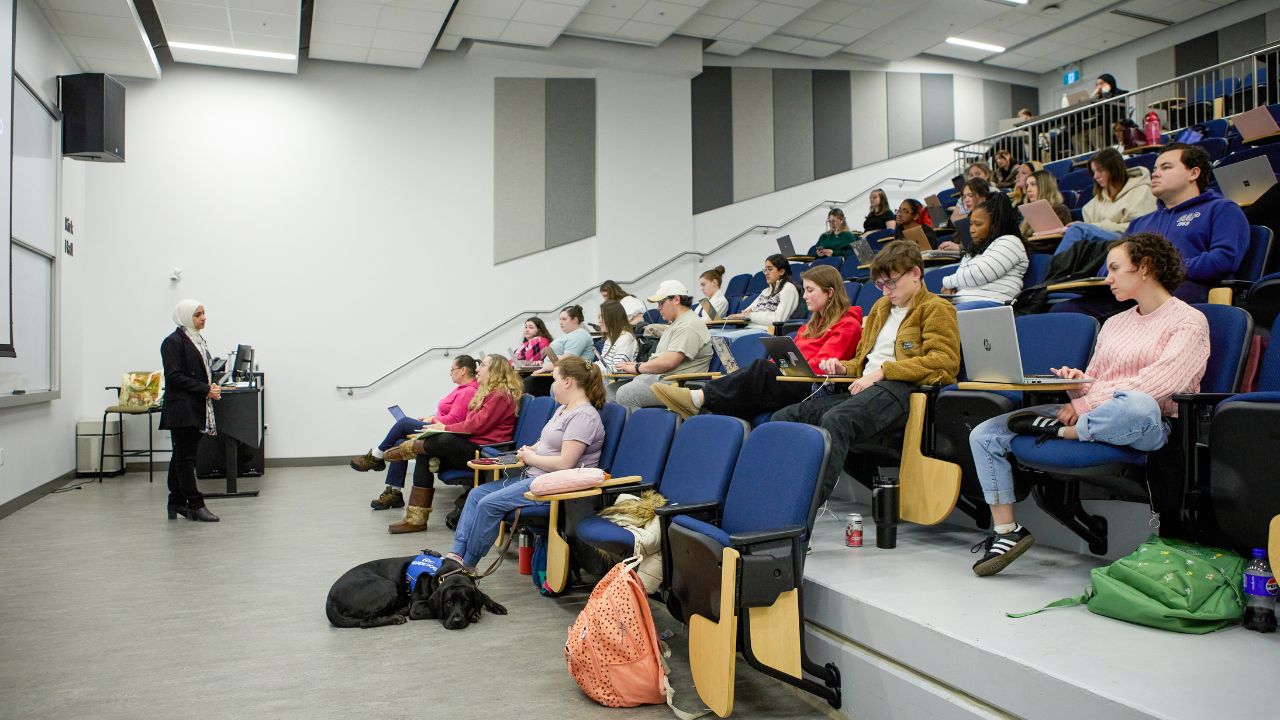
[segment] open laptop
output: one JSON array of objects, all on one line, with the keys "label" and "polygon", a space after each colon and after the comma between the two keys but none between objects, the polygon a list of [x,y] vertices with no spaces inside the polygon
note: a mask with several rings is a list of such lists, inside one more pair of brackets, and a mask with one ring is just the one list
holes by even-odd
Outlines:
[{"label": "open laptop", "polygon": [[925,198],[925,206],[935,227],[942,227],[947,224],[949,218],[936,195],[931,195]]},{"label": "open laptop", "polygon": [[761,337],[761,342],[768,356],[775,364],[783,375],[789,377],[806,377],[821,381],[826,379],[811,368],[791,337],[787,336],[769,337]]},{"label": "open laptop", "polygon": [[1267,156],[1258,156],[1247,160],[1215,168],[1213,173],[1223,194],[1238,205],[1245,206],[1252,204],[1272,186],[1276,184],[1275,173]]},{"label": "open laptop", "polygon": [[957,175],[952,178],[951,181],[957,193],[962,193],[966,180],[965,175]]},{"label": "open laptop", "polygon": [[1024,374],[1022,365],[1013,310],[1009,305],[994,308],[976,309],[957,313],[963,359],[968,379],[972,381],[1001,383],[1046,385],[1091,382],[1089,378],[1072,380],[1064,379],[1051,374]]},{"label": "open laptop", "polygon": [[863,239],[859,239],[854,241],[852,248],[860,266],[865,265],[870,265],[874,259],[875,253],[872,249],[869,241]]},{"label": "open laptop", "polygon": [[789,235],[785,235],[778,237],[776,241],[781,255],[788,258],[797,256],[791,239]]},{"label": "open laptop", "polygon": [[1064,102],[1063,107],[1071,107],[1087,103],[1091,98],[1091,90],[1082,90],[1067,94],[1064,98]]},{"label": "open laptop", "polygon": [[721,335],[711,335],[711,341],[712,347],[726,374],[735,372],[740,369],[729,347],[728,341]]},{"label": "open laptop", "polygon": [[559,362],[559,357],[555,351],[548,345],[543,352],[543,357],[549,360],[553,365]]},{"label": "open laptop", "polygon": [[720,318],[714,307],[708,299],[704,298],[698,301],[703,313],[705,319],[713,321],[721,319]]},{"label": "open laptop", "polygon": [[1239,132],[1243,141],[1248,142],[1258,138],[1280,133],[1280,128],[1268,108],[1264,105],[1237,115],[1232,122]]},{"label": "open laptop", "polygon": [[1059,235],[1066,232],[1066,228],[1048,200],[1038,200],[1019,207],[1023,217],[1033,230],[1033,234],[1027,240],[1051,235]]},{"label": "open laptop", "polygon": [[917,225],[903,230],[903,239],[912,242],[916,243],[919,248],[922,252],[932,251],[933,248],[921,225]]}]

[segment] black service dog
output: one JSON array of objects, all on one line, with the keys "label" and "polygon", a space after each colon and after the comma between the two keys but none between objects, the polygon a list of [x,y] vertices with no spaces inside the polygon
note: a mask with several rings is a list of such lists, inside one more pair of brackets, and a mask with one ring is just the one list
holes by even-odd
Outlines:
[{"label": "black service dog", "polygon": [[440,619],[445,629],[463,629],[480,619],[482,609],[498,615],[507,615],[507,610],[478,589],[474,578],[462,571],[462,566],[452,559],[444,559],[436,576],[423,575],[411,592],[405,578],[407,568],[416,556],[371,560],[347,571],[331,586],[326,603],[326,615],[333,626],[347,628],[368,628],[405,623],[409,620]]}]

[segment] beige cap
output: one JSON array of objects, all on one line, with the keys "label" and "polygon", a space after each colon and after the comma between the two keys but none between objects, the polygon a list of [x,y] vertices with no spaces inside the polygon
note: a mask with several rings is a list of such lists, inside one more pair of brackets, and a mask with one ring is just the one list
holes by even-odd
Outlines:
[{"label": "beige cap", "polygon": [[655,294],[647,299],[650,302],[658,302],[668,297],[675,296],[690,296],[690,292],[685,285],[677,280],[665,280],[659,286]]}]

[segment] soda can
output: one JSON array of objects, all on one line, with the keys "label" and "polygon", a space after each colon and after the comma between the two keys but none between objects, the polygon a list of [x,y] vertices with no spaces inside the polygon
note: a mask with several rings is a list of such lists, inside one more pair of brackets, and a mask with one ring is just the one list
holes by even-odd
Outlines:
[{"label": "soda can", "polygon": [[846,546],[851,547],[861,547],[863,544],[863,523],[862,516],[857,513],[851,513],[848,517],[845,533]]}]

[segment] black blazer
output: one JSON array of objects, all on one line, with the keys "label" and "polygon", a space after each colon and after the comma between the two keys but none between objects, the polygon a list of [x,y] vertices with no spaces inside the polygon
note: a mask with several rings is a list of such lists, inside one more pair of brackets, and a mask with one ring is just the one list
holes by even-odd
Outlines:
[{"label": "black blazer", "polygon": [[179,327],[164,339],[160,347],[165,379],[165,397],[160,420],[160,429],[194,427],[203,428],[205,423],[205,403],[210,384],[200,352],[186,335],[183,327]]}]

